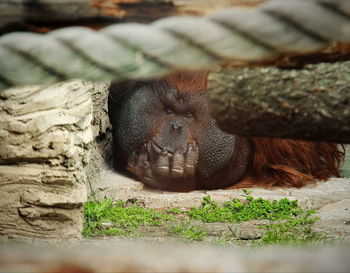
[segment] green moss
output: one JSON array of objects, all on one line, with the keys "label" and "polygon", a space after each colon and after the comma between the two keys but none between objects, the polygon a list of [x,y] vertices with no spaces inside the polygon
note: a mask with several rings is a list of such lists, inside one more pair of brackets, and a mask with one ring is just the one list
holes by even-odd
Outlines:
[{"label": "green moss", "polygon": [[285,244],[302,245],[309,244],[314,242],[318,242],[327,241],[327,238],[323,234],[316,232],[312,229],[313,224],[319,220],[319,217],[310,217],[310,213],[305,213],[302,217],[294,218],[284,222],[275,222],[265,226],[268,230],[266,234],[260,239],[259,244]]},{"label": "green moss", "polygon": [[[253,220],[270,220],[270,224],[260,227],[267,229],[267,233],[259,240],[255,241],[255,245],[272,244],[304,244],[312,242],[325,240],[325,236],[312,230],[312,225],[320,219],[317,217],[310,217],[317,211],[313,210],[303,210],[299,205],[297,200],[288,200],[286,197],[278,201],[275,200],[271,201],[260,198],[255,199],[249,195],[252,191],[244,191],[246,198],[245,202],[235,199],[225,202],[223,207],[211,200],[210,196],[204,197],[200,208],[193,208],[187,213],[191,218],[208,223],[220,222],[225,223],[236,223]],[[228,241],[227,235],[220,240],[222,241]]]},{"label": "green moss", "polygon": [[[176,207],[163,211],[139,207],[135,205],[127,208],[123,202],[118,202],[114,203],[110,200],[106,199],[101,202],[86,202],[84,208],[84,237],[104,235],[131,236],[135,237],[142,236],[136,230],[142,226],[157,226],[161,229],[166,230],[169,236],[174,236],[184,238],[190,240],[214,242],[223,245],[234,242],[239,244],[239,240],[231,226],[236,223],[253,220],[267,220],[271,223],[260,227],[266,230],[260,239],[254,241],[251,245],[276,244],[305,244],[313,242],[320,242],[326,240],[325,236],[312,230],[314,223],[318,221],[319,217],[312,217],[315,211],[302,209],[296,200],[289,200],[285,198],[278,201],[275,200],[271,201],[261,198],[254,199],[251,195],[251,191],[244,191],[245,196],[245,200],[241,201],[237,199],[230,200],[221,205],[211,200],[210,196],[204,197],[201,205],[197,208],[192,208],[186,211]],[[227,223],[231,232],[212,236],[207,233],[205,229],[205,223]],[[169,228],[164,222],[174,222],[176,219],[177,223]]]},{"label": "green moss", "polygon": [[178,207],[172,207],[174,208],[170,208],[166,211],[169,213],[174,214],[181,214],[182,212],[182,210]]},{"label": "green moss", "polygon": [[210,223],[216,222],[233,223],[252,220],[259,220],[263,219],[272,220],[272,221],[289,219],[302,214],[303,210],[299,206],[297,200],[291,201],[285,198],[278,201],[270,201],[260,198],[254,199],[251,195],[246,195],[246,201],[242,202],[237,199],[233,199],[230,201],[225,202],[223,206],[218,205],[217,203],[211,200],[210,196],[205,197],[200,207],[198,208],[192,208],[188,213],[191,218],[205,222]]},{"label": "green moss", "polygon": [[190,221],[185,221],[177,224],[171,228],[171,233],[175,235],[192,241],[193,240],[200,241],[206,238],[207,234],[202,227],[195,225]]},{"label": "green moss", "polygon": [[132,234],[140,226],[150,225],[155,226],[159,226],[165,221],[173,220],[173,217],[161,211],[157,211],[153,209],[149,209],[136,206],[129,207],[125,207],[124,202],[118,202],[114,203],[109,199],[105,199],[101,202],[90,201],[85,203],[84,208],[84,226],[83,235],[86,237],[100,235],[122,235],[124,236]]}]

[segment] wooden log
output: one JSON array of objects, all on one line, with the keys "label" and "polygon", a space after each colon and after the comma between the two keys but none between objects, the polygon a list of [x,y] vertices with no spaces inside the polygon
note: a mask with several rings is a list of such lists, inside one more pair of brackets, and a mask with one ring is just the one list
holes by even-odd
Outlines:
[{"label": "wooden log", "polygon": [[67,20],[70,21],[79,19],[94,18],[99,17],[99,11],[91,5],[89,0],[42,0],[38,1],[16,0],[4,0],[0,2],[0,27],[3,27],[9,24],[15,23],[44,22],[63,21]]},{"label": "wooden log", "polygon": [[89,83],[78,81],[73,81],[54,85],[49,87],[27,87],[7,90],[1,93],[0,100],[0,241],[16,240],[43,241],[76,240],[81,238],[83,221],[82,206],[86,199],[85,172],[84,167],[87,163],[89,158],[89,148],[92,141],[91,125],[92,113],[90,90],[93,86]]},{"label": "wooden log", "polygon": [[102,14],[123,19],[123,21],[128,21],[149,22],[163,17],[183,15],[194,15],[199,16],[215,12],[227,8],[235,6],[247,6],[252,7],[267,1],[265,0],[160,0],[156,1],[148,0],[94,0],[93,5],[99,9]]},{"label": "wooden log", "polygon": [[[53,28],[59,27],[63,25],[77,24],[89,26],[95,28],[100,28],[112,22],[128,21],[149,22],[166,16],[183,15],[204,15],[218,10],[237,5],[244,6],[254,6],[266,0],[163,0],[81,0],[42,0],[38,1],[32,0],[2,0],[0,3],[0,28],[13,23],[29,23],[31,28],[35,30],[47,31]],[[54,26],[49,24],[59,22]],[[44,23],[45,28],[42,28]]]},{"label": "wooden log", "polygon": [[304,139],[309,140],[320,140],[346,143],[350,143],[350,91],[349,87],[350,61],[343,62],[314,64],[307,65],[300,69],[286,69],[273,67],[233,69],[218,73],[212,74],[210,78],[208,98],[212,115],[222,129],[233,134],[253,136],[261,136]]}]

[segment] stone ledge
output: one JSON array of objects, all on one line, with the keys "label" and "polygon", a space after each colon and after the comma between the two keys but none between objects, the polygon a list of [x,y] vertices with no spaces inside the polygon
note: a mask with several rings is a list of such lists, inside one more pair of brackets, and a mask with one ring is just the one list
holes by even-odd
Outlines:
[{"label": "stone ledge", "polygon": [[[97,200],[102,200],[106,197],[116,201],[122,200],[129,201],[137,200],[139,204],[148,207],[159,209],[165,209],[171,207],[189,208],[200,205],[204,196],[210,196],[216,202],[222,203],[232,198],[245,199],[242,189],[228,190],[196,191],[185,193],[179,193],[159,191],[145,188],[143,184],[109,170],[102,174],[100,183],[96,184],[94,187],[95,196]],[[350,178],[333,178],[328,181],[321,182],[298,189],[292,188],[279,188],[273,189],[251,188],[253,198],[262,197],[271,200],[278,200],[286,197],[292,200],[298,200],[300,205],[306,208],[315,209],[319,209],[329,204],[335,203],[349,198],[350,188]]]}]

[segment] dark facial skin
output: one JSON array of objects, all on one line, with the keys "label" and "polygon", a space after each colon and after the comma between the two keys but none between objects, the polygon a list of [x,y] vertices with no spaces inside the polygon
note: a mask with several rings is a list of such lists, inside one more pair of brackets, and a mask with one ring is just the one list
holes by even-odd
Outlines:
[{"label": "dark facial skin", "polygon": [[188,191],[198,189],[211,189],[222,188],[237,182],[243,177],[249,161],[250,151],[248,142],[223,132],[217,127],[209,115],[206,99],[206,90],[189,90],[185,92],[178,90],[176,86],[163,79],[158,81],[140,82],[126,82],[112,85],[109,100],[109,114],[113,129],[113,147],[114,165],[117,170],[126,170],[139,180],[149,187],[171,191]]}]

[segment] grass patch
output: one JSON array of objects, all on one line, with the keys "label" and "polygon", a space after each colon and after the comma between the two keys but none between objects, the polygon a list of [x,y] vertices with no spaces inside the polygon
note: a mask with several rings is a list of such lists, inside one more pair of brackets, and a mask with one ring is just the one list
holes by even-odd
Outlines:
[{"label": "grass patch", "polygon": [[114,203],[109,199],[105,199],[101,202],[88,201],[84,205],[84,224],[83,235],[86,237],[101,235],[119,235],[124,236],[133,235],[138,227],[143,226],[160,226],[165,221],[169,221],[173,220],[173,216],[164,212],[151,209],[143,208],[138,206],[126,207],[124,202],[118,202]]},{"label": "grass patch", "polygon": [[259,244],[285,244],[302,245],[320,242],[324,241],[324,242],[328,241],[325,235],[317,232],[313,231],[312,227],[319,219],[319,217],[311,217],[307,211],[302,217],[291,219],[285,222],[275,222],[265,226],[267,228],[268,232],[260,239]]},{"label": "grass patch", "polygon": [[183,211],[178,207],[175,207],[167,209],[167,212],[173,214],[181,214]]},{"label": "grass patch", "polygon": [[278,201],[274,200],[273,202],[260,198],[254,199],[251,195],[246,195],[246,201],[242,202],[237,199],[233,199],[224,203],[223,207],[211,200],[210,196],[204,197],[201,206],[198,208],[193,208],[187,213],[191,218],[208,223],[220,222],[227,223],[234,223],[253,220],[260,220],[264,219],[272,221],[290,219],[305,213],[298,204],[297,200],[291,201],[285,198]]},{"label": "grass patch", "polygon": [[182,238],[193,241],[199,241],[203,240],[207,237],[207,233],[204,231],[203,227],[197,226],[199,225],[195,225],[190,221],[183,221],[171,227],[171,233]]},{"label": "grass patch", "polygon": [[[207,241],[225,245],[236,240],[235,233],[231,226],[237,223],[253,220],[268,220],[269,224],[260,227],[266,230],[263,236],[251,244],[255,245],[276,244],[307,244],[313,242],[319,242],[327,240],[322,234],[315,232],[312,228],[319,218],[312,215],[317,211],[311,210],[305,210],[301,208],[296,200],[289,200],[285,198],[278,201],[271,201],[261,198],[254,199],[251,195],[251,191],[244,191],[245,196],[245,200],[232,199],[221,205],[211,200],[210,196],[204,197],[201,205],[196,208],[194,207],[189,210],[183,210],[177,207],[162,211],[136,206],[126,207],[123,201],[114,203],[110,200],[106,199],[101,202],[87,202],[84,206],[84,231],[83,233],[85,237],[105,235],[128,236],[141,236],[136,230],[141,226],[157,226],[166,230],[169,237],[180,237],[192,241]],[[227,223],[230,232],[220,234],[215,237],[209,235],[205,228],[206,223]],[[166,227],[165,222],[175,223]]]}]

